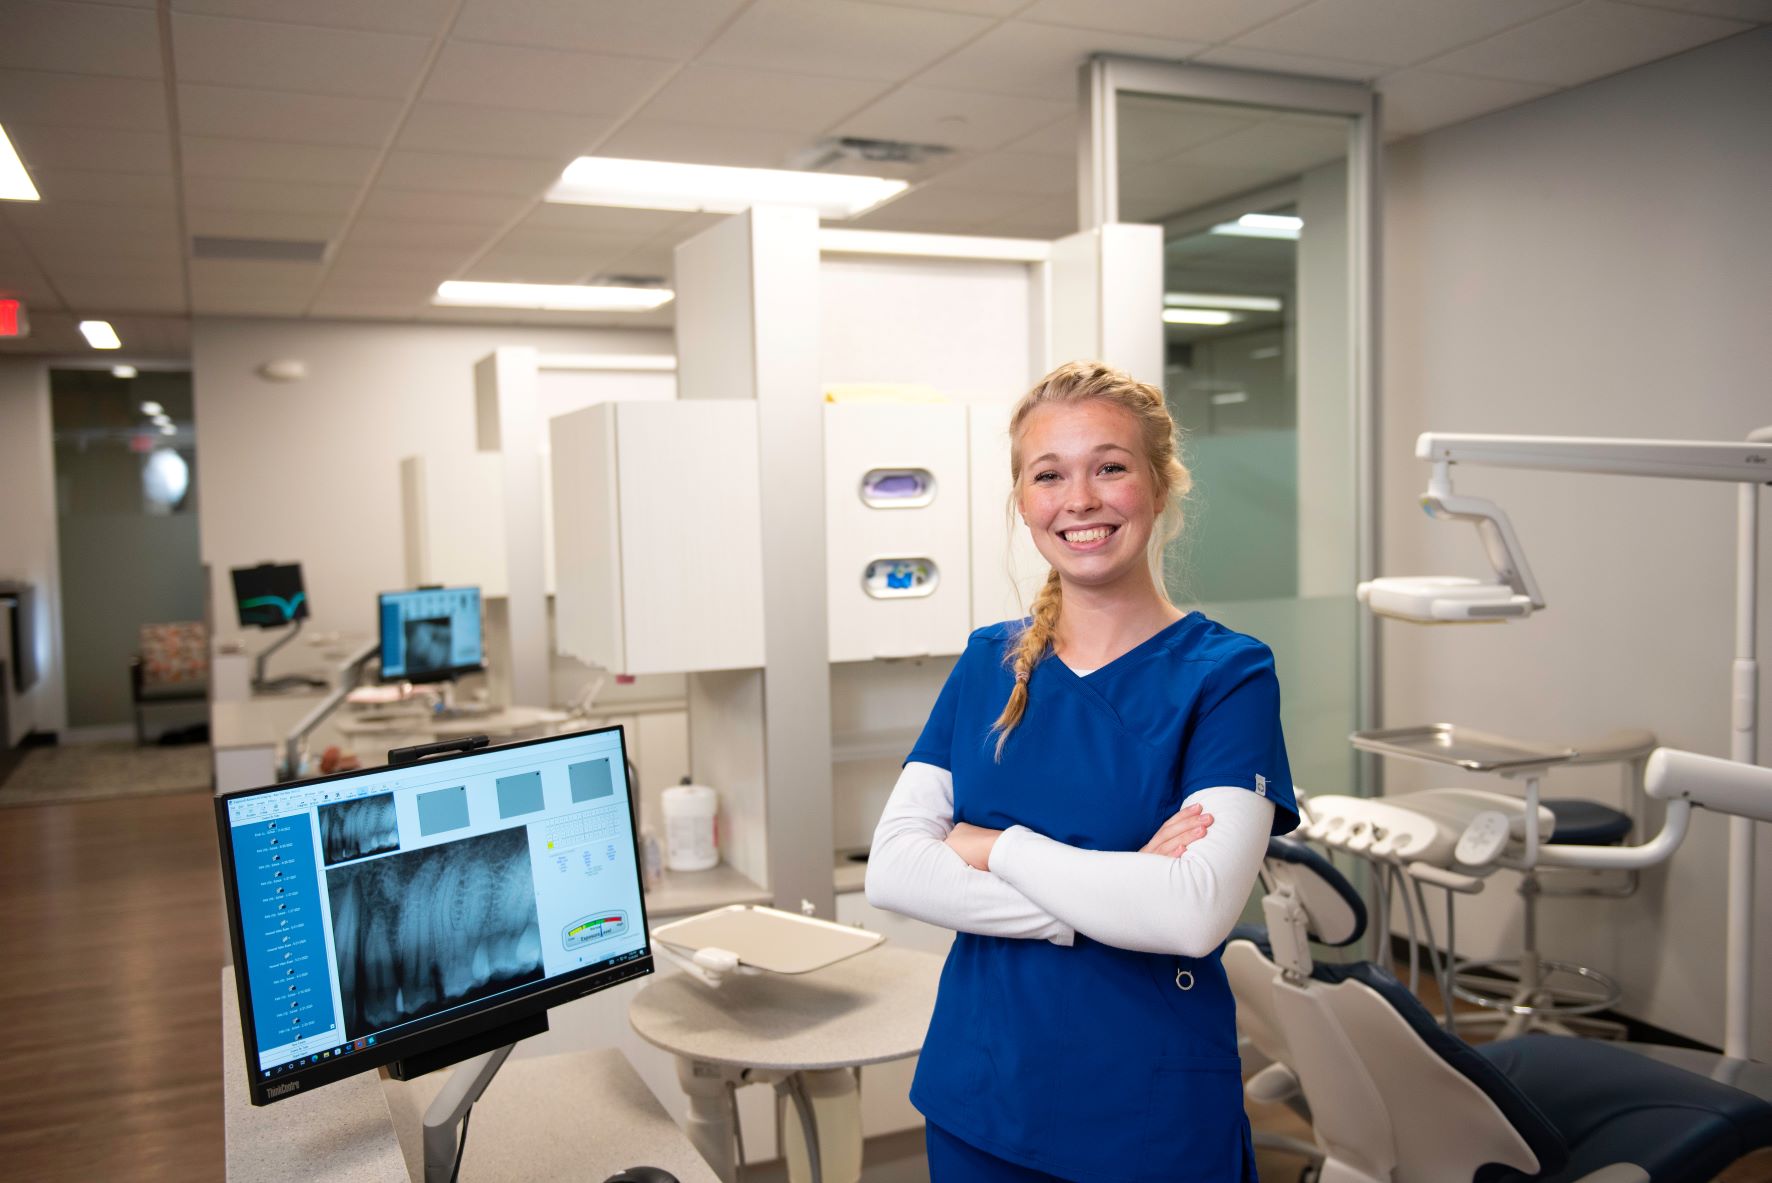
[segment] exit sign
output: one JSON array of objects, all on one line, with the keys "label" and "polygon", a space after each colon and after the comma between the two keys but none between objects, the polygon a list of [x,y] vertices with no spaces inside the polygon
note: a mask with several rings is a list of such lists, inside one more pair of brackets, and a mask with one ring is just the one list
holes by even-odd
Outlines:
[{"label": "exit sign", "polygon": [[0,338],[20,338],[28,336],[28,322],[24,305],[20,300],[8,298],[0,298]]}]

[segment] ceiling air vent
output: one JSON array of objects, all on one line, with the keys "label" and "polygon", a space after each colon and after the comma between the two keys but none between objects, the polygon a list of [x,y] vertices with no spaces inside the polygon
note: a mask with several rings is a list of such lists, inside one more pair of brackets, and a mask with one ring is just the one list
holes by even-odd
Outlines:
[{"label": "ceiling air vent", "polygon": [[329,245],[326,241],[308,240],[287,240],[213,236],[192,236],[192,257],[198,259],[234,260],[304,263],[316,263],[324,260]]},{"label": "ceiling air vent", "polygon": [[848,171],[862,165],[890,165],[913,168],[953,153],[954,148],[943,145],[849,137],[839,137],[819,141],[797,155],[787,166],[792,169],[806,171]]}]

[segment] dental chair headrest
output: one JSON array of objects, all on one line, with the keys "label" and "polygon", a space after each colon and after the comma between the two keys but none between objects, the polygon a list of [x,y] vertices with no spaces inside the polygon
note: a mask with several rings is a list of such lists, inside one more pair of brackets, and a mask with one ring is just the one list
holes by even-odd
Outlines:
[{"label": "dental chair headrest", "polygon": [[1332,947],[1343,947],[1357,942],[1366,931],[1367,913],[1361,898],[1347,878],[1326,858],[1303,842],[1287,837],[1270,837],[1263,873],[1271,888],[1289,884],[1309,917],[1309,934],[1312,939]]}]

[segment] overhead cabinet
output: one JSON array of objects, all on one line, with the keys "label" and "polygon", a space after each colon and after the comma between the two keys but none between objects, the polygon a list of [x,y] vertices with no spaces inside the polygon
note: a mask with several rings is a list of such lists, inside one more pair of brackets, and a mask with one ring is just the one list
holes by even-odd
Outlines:
[{"label": "overhead cabinet", "polygon": [[556,650],[618,673],[638,674],[759,668],[764,664],[758,433],[755,401],[606,402],[550,420],[556,583]]},{"label": "overhead cabinet", "polygon": [[[414,455],[401,460],[401,483],[406,585],[477,586],[487,598],[504,597],[508,592],[504,466],[507,459],[500,453],[466,452],[454,455]],[[550,595],[554,590],[554,556],[550,538],[544,546],[545,586]],[[543,453],[534,460],[537,481],[546,488],[548,457]],[[543,499],[544,519],[549,505]]]}]

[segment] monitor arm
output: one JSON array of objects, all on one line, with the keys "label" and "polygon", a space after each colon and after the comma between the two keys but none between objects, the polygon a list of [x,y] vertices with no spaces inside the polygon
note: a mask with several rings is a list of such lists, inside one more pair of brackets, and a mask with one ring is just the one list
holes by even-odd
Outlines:
[{"label": "monitor arm", "polygon": [[252,683],[255,688],[262,686],[267,682],[267,666],[269,658],[276,652],[294,639],[302,629],[304,619],[297,617],[292,623],[292,627],[280,637],[256,655]]},{"label": "monitor arm", "polygon": [[337,685],[295,725],[284,740],[284,751],[280,778],[284,780],[298,779],[302,748],[308,735],[338,708],[357,685],[368,662],[380,654],[379,642],[370,642],[352,654],[339,666]]}]

